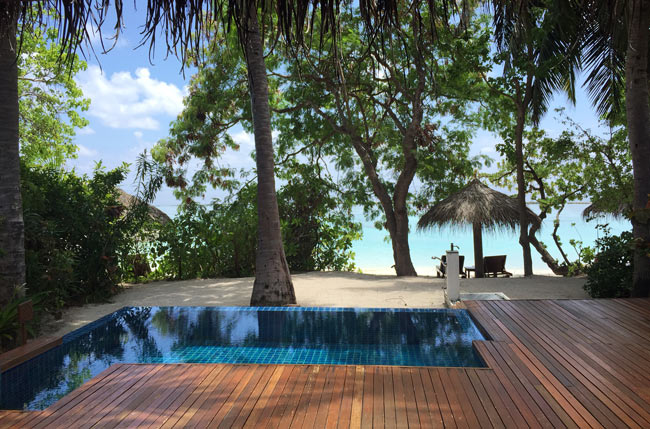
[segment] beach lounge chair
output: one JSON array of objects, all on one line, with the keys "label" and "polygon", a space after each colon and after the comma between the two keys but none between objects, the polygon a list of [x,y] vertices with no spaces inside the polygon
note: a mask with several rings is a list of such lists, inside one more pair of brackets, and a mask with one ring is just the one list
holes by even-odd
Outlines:
[{"label": "beach lounge chair", "polygon": [[[440,265],[436,266],[436,276],[445,278],[446,274],[446,254],[441,257],[442,258],[432,257],[432,259],[438,259],[441,261]],[[464,255],[459,255],[459,275],[465,279],[464,260]]]},{"label": "beach lounge chair", "polygon": [[511,277],[512,273],[506,271],[505,267],[506,257],[508,255],[499,255],[495,256],[490,256],[484,257],[484,272],[486,277],[491,277],[489,276],[498,277],[501,273],[506,277]]}]

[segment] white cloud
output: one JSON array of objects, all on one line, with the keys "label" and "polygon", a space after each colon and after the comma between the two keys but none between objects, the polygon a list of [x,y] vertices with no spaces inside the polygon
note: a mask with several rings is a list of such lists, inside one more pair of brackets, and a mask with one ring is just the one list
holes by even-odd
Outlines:
[{"label": "white cloud", "polygon": [[484,154],[496,153],[496,150],[494,146],[485,146],[480,149],[480,151],[483,155]]},{"label": "white cloud", "polygon": [[88,126],[85,127],[80,129],[75,133],[78,135],[92,135],[96,133],[94,129]]},{"label": "white cloud", "polygon": [[134,135],[137,139],[141,139],[143,137],[143,133],[140,131],[136,131],[133,133]]},{"label": "white cloud", "polygon": [[235,142],[241,146],[251,146],[251,148],[254,144],[254,136],[242,130],[242,131],[232,134],[230,134],[232,138]]},{"label": "white cloud", "polygon": [[102,73],[98,66],[91,65],[87,70],[81,73],[78,82],[82,89],[85,96],[91,99],[89,114],[102,120],[103,124],[109,127],[115,128],[158,129],[159,125],[158,116],[176,116],[182,109],[183,94],[178,86],[151,78],[149,70],[145,68],[137,68],[133,76],[129,71],[113,73],[109,79]]},{"label": "white cloud", "polygon": [[84,145],[78,144],[78,155],[81,157],[93,157],[97,155],[98,153],[96,150],[90,149]]}]

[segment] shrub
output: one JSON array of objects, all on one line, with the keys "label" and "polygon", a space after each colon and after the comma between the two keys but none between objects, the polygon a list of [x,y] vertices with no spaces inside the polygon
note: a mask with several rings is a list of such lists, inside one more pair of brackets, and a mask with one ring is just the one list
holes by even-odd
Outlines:
[{"label": "shrub", "polygon": [[[208,208],[191,202],[183,206],[179,214],[170,222],[162,227],[154,256],[157,260],[158,266],[156,275],[181,279],[201,277],[238,277],[254,275],[257,230],[256,186],[248,185],[225,201],[217,202]],[[353,255],[351,251],[352,241],[360,237],[360,225],[351,221],[352,217],[348,210],[338,206],[338,201],[330,194],[323,180],[307,173],[291,180],[278,191],[278,201],[284,245],[288,264],[291,271],[334,270],[354,270]]]},{"label": "shrub", "polygon": [[596,240],[596,253],[591,263],[586,266],[585,271],[588,277],[587,281],[584,287],[592,298],[616,298],[629,297],[632,288],[633,260],[632,233],[628,231],[624,232],[619,236],[611,234],[606,225],[601,228],[604,232],[604,236]]},{"label": "shrub", "polygon": [[96,169],[92,177],[78,176],[74,173],[45,168],[23,168],[21,176],[25,226],[25,255],[26,261],[27,295],[43,294],[42,304],[45,310],[58,315],[63,307],[94,301],[105,300],[117,291],[123,273],[119,257],[128,253],[141,222],[133,215],[125,215],[124,208],[118,201],[117,185],[126,177],[126,167],[110,170]]}]

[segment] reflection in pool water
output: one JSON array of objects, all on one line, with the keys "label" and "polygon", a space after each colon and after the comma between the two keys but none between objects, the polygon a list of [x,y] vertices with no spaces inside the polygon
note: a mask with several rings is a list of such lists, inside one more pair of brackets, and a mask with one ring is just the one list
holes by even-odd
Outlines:
[{"label": "reflection in pool water", "polygon": [[115,363],[237,363],[338,364],[428,366],[485,366],[471,345],[472,341],[484,338],[464,310],[344,309],[308,308],[210,307],[128,307],[65,336],[63,344],[23,364],[0,375],[0,409],[43,409]]}]

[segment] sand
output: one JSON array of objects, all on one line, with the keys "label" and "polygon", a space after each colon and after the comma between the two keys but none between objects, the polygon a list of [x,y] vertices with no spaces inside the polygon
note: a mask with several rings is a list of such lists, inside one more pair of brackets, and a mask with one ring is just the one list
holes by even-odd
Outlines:
[{"label": "sand", "polygon": [[[336,272],[313,272],[293,275],[298,305],[308,307],[312,306],[357,307],[416,307],[439,308],[444,307],[444,279],[429,277],[399,278],[395,276]],[[248,306],[254,278],[234,279],[205,279],[156,282],[145,284],[125,285],[123,292],[115,296],[110,303],[94,304],[67,309],[61,320],[46,322],[43,331],[43,335],[63,335],[125,306]],[[511,299],[577,299],[588,298],[582,287],[585,280],[580,278],[567,278],[548,276],[534,276],[529,278],[517,277],[510,278],[468,279],[461,280],[461,293],[492,292],[502,292]]]}]

